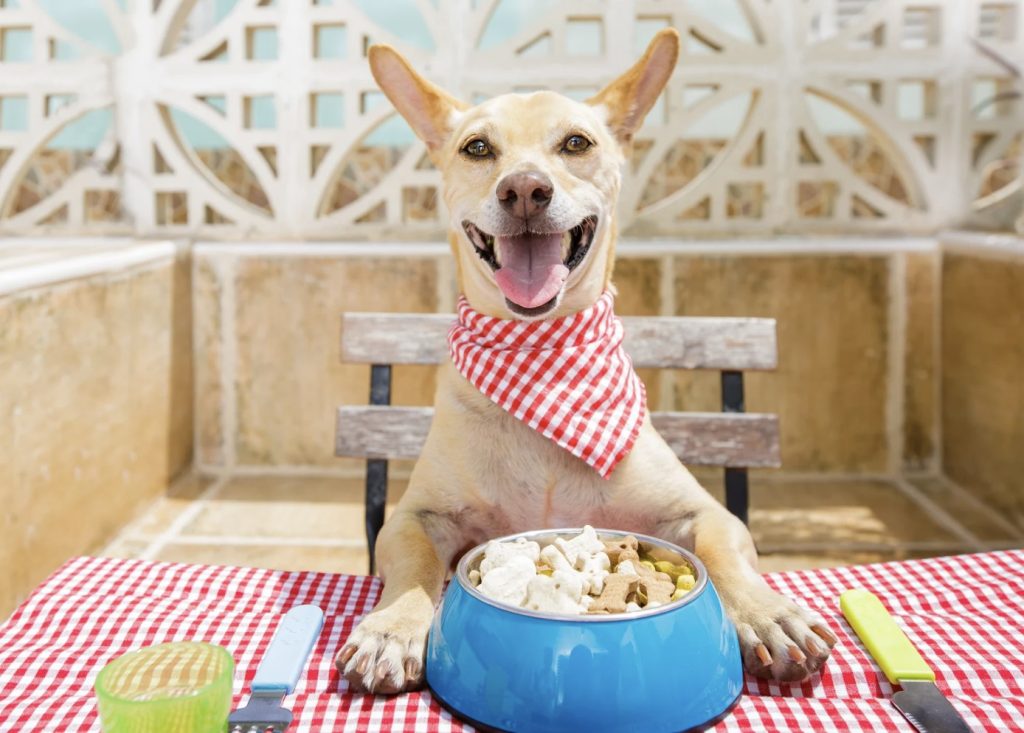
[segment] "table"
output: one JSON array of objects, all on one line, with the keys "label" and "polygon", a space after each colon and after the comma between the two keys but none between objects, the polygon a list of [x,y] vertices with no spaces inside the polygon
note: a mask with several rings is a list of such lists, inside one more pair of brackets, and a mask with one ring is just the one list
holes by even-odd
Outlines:
[{"label": "table", "polygon": [[[112,658],[143,645],[186,639],[209,641],[227,647],[236,659],[235,704],[240,698],[284,611],[297,604],[316,603],[326,611],[325,626],[294,696],[287,699],[297,718],[291,731],[472,731],[449,715],[425,692],[388,698],[350,694],[333,667],[332,658],[359,618],[372,607],[380,591],[379,580],[370,577],[82,557],[69,561],[31,594],[0,629],[0,731],[98,731],[92,684],[99,669]],[[973,555],[766,575],[771,586],[821,612],[839,638],[832,658],[821,675],[801,684],[778,684],[747,678],[746,693],[730,715],[714,727],[713,731],[913,731],[887,700],[893,690],[839,614],[838,593],[850,587],[864,587],[879,595],[935,670],[939,685],[976,731],[1024,730],[1024,549]]]}]

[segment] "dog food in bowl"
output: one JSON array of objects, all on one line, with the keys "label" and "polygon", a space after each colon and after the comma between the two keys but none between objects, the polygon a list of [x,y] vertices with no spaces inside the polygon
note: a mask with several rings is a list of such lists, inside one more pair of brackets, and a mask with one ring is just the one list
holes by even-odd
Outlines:
[{"label": "dog food in bowl", "polygon": [[603,541],[589,524],[576,536],[557,536],[543,544],[520,537],[511,541],[490,541],[477,565],[468,571],[469,581],[484,595],[494,600],[533,611],[561,614],[616,614],[651,609],[682,599],[696,584],[696,572],[684,559],[678,563],[656,557],[657,548],[647,546],[631,535]]},{"label": "dog food in bowl", "polygon": [[[741,693],[743,674],[736,630],[727,617],[705,568],[695,554],[658,538],[613,530],[571,528],[535,530],[477,545],[463,556],[446,590],[428,636],[425,676],[433,695],[456,714],[483,729],[540,733],[642,731],[646,733],[670,733],[703,725],[726,711]],[[640,610],[626,612],[629,594],[617,604],[623,611],[595,612],[605,588],[651,567],[665,574],[696,578],[692,589],[660,606],[656,597],[631,599]],[[553,601],[576,609],[571,612],[533,610],[521,604],[529,602],[531,581],[538,577],[553,578],[566,567],[551,553],[557,550],[569,567],[592,584],[600,577],[601,592]],[[508,582],[496,568],[517,564],[526,580]],[[502,600],[486,594],[482,587],[494,572],[493,584]],[[627,561],[636,573],[615,573]],[[509,555],[526,557],[509,561]],[[571,563],[572,549],[579,551]]]}]

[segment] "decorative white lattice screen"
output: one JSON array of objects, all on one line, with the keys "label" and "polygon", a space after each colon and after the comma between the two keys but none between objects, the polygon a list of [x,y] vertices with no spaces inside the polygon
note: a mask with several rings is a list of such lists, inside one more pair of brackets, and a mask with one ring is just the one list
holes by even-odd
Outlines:
[{"label": "decorative white lattice screen", "polygon": [[345,0],[130,0],[89,0],[106,12],[120,52],[105,52],[52,18],[46,0],[0,0],[0,233],[130,232],[142,235],[192,235],[207,238],[434,238],[443,230],[437,175],[374,85],[363,56],[370,41],[387,41],[402,49],[429,76],[467,100],[546,86],[582,99],[628,66],[658,28],[673,24],[687,39],[679,69],[637,143],[622,199],[622,227],[635,235],[833,231],[930,231],[962,221],[972,207],[997,205],[1020,188],[1022,104],[1005,97],[978,110],[979,101],[1014,89],[1018,79],[970,43],[976,37],[1016,64],[1024,66],[1024,14],[1019,0],[803,0],[719,0],[728,23],[708,13],[715,3],[678,0],[530,0],[531,13],[511,13],[509,5],[525,0],[407,0],[395,3]]}]

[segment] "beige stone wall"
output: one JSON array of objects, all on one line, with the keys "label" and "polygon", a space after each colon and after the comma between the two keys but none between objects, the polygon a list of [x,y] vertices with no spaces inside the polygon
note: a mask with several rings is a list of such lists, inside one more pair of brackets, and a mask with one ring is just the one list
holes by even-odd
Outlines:
[{"label": "beige stone wall", "polygon": [[[772,317],[778,319],[779,366],[775,372],[751,373],[746,380],[746,404],[748,411],[779,413],[782,433],[782,457],[785,470],[883,473],[890,465],[889,427],[886,420],[887,396],[889,305],[889,258],[884,256],[704,256],[675,259],[676,312],[681,315],[709,316],[714,315]],[[680,373],[675,381],[674,408],[688,410],[720,410],[717,373]]]},{"label": "beige stone wall", "polygon": [[170,349],[168,369],[169,408],[168,431],[168,476],[173,477],[193,464],[195,411],[194,406],[193,321],[191,252],[188,248],[179,246],[171,274],[170,297]]},{"label": "beige stone wall", "polygon": [[900,275],[904,284],[905,302],[903,307],[905,340],[903,359],[903,468],[912,472],[931,472],[936,470],[938,462],[939,428],[938,424],[939,364],[938,350],[940,322],[939,313],[941,256],[938,251],[906,254]]},{"label": "beige stone wall", "polygon": [[191,462],[192,396],[187,261],[165,261],[116,274],[98,275],[0,296],[0,417],[4,426],[0,441],[0,567],[0,617],[5,616],[27,592],[70,557],[99,549],[141,508],[163,491],[172,477]]},{"label": "beige stone wall", "polygon": [[[843,246],[761,248],[724,243],[701,246],[661,243],[620,246],[615,276],[620,314],[765,316],[779,319],[780,367],[773,373],[750,373],[747,383],[747,409],[781,415],[784,471],[877,474],[932,468],[936,445],[935,324],[936,252],[918,241],[902,251],[898,240],[887,247],[865,248],[859,241]],[[199,245],[195,251],[198,438],[197,457],[205,471],[239,467],[309,470],[361,471],[361,462],[335,459],[332,453],[334,405],[367,403],[369,368],[338,363],[338,315],[345,310],[452,311],[456,291],[444,247],[408,245],[403,256],[370,254],[373,247],[308,245],[291,253],[283,247]],[[643,371],[653,409],[720,410],[719,374]],[[395,369],[396,404],[431,404],[434,386],[433,370],[426,368]]]},{"label": "beige stone wall", "polygon": [[1003,250],[967,249],[958,247],[945,253],[942,268],[942,454],[944,471],[956,482],[996,508],[1019,527],[1024,527],[1024,244],[1019,241]]},{"label": "beige stone wall", "polygon": [[[766,254],[677,256],[673,262],[675,314],[702,316],[720,315],[770,317],[778,321],[779,366],[775,371],[750,373],[746,380],[747,411],[777,413],[780,417],[784,471],[877,474],[929,469],[933,466],[935,425],[934,252],[770,253]],[[680,371],[673,379],[669,407],[682,410],[719,410],[718,374]]]},{"label": "beige stone wall", "polygon": [[[339,404],[366,404],[369,385],[369,366],[339,363],[340,314],[346,311],[434,312],[439,310],[441,264],[436,257],[309,256],[239,256],[226,247],[210,255],[200,247],[195,254],[196,297],[194,304],[196,350],[197,462],[204,471],[243,466],[285,466],[306,468],[359,470],[360,462],[339,460],[334,455],[334,407]],[[435,367],[404,366],[394,369],[394,404],[432,405],[435,382]]]}]

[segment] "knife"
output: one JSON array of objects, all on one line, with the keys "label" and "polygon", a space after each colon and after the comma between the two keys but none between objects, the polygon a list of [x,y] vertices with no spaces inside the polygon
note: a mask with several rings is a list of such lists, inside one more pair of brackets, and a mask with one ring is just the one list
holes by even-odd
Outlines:
[{"label": "knife", "polygon": [[891,684],[900,685],[903,690],[892,695],[892,703],[920,733],[971,733],[971,729],[935,684],[935,674],[876,596],[867,590],[855,589],[843,592],[840,596],[840,606],[843,614]]}]

